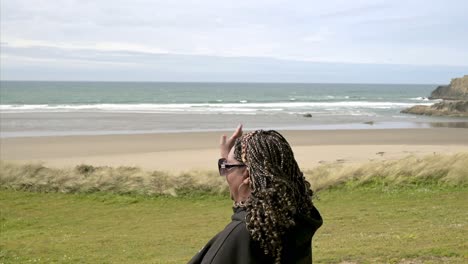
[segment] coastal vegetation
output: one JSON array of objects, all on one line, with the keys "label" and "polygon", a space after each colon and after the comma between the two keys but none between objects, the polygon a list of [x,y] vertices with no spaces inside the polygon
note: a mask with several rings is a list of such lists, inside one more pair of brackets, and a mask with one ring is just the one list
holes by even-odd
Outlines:
[{"label": "coastal vegetation", "polygon": [[[190,171],[174,175],[163,171],[148,171],[135,167],[118,167],[94,166],[82,164],[75,167],[62,169],[47,167],[40,163],[22,164],[0,161],[0,187],[4,189],[43,192],[78,193],[95,193],[132,194],[152,196],[159,195],[175,196],[186,195],[191,196],[199,194],[221,194],[226,193],[228,189],[224,178],[214,171]],[[321,165],[312,170],[304,171],[305,176],[311,183],[313,190],[318,191],[342,185],[360,185],[379,184],[401,186],[423,184],[429,182],[444,185],[468,185],[468,153],[459,153],[452,155],[433,154],[424,157],[410,156],[398,160],[372,161],[362,164],[350,164],[334,163]]]},{"label": "coastal vegetation", "polygon": [[[214,235],[230,221],[231,203],[224,180],[213,172],[190,172],[174,175],[163,172],[150,172],[128,167],[97,167],[82,165],[67,169],[48,168],[40,164],[20,164],[0,162],[0,263],[185,263]],[[324,224],[313,238],[314,263],[465,263],[468,256],[466,248],[468,199],[468,152],[451,155],[410,156],[401,160],[371,162],[359,165],[325,164],[304,173],[316,190],[315,204],[324,218]]]}]

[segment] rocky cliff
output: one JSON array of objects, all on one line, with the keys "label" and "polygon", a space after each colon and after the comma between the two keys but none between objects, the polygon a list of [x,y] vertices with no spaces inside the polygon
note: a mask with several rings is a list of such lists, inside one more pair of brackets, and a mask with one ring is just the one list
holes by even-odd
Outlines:
[{"label": "rocky cliff", "polygon": [[401,113],[406,113],[424,115],[449,116],[468,117],[468,75],[466,75],[461,78],[454,78],[449,85],[443,86],[438,86],[431,94],[430,99],[443,99],[443,101],[432,105],[428,106],[417,105],[407,109],[402,110]]},{"label": "rocky cliff", "polygon": [[432,93],[429,99],[433,99],[456,100],[468,100],[468,75],[466,75],[461,78],[454,78],[449,85],[442,86],[438,86]]}]

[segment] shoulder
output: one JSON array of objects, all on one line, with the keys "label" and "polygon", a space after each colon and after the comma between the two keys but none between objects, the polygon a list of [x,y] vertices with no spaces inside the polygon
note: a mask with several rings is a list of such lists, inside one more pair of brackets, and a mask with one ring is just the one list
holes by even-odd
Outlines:
[{"label": "shoulder", "polygon": [[232,221],[226,228],[223,232],[225,232],[224,236],[222,236],[223,240],[219,246],[213,257],[213,263],[246,263],[246,257],[250,255],[249,245],[250,243],[250,237],[247,230],[244,222],[238,221]]},{"label": "shoulder", "polygon": [[242,244],[246,242],[245,240],[249,238],[248,232],[245,226],[245,222],[239,221],[231,221],[224,229],[211,239],[189,263],[224,263],[243,263],[241,262],[237,262],[235,257],[239,248]]},{"label": "shoulder", "polygon": [[238,243],[240,243],[245,244],[250,242],[250,237],[249,232],[247,229],[245,222],[239,221],[233,221],[226,227],[225,232],[226,230],[225,236],[225,240],[223,244],[226,246],[234,246]]},{"label": "shoulder", "polygon": [[267,256],[263,254],[263,252],[257,242],[252,240],[246,226],[245,222],[241,221],[234,221],[229,225],[231,225],[230,232],[223,238],[225,238],[222,244],[216,253],[213,258],[213,263],[240,263],[269,263],[269,261],[266,261]]},{"label": "shoulder", "polygon": [[252,240],[243,217],[242,212],[238,212],[232,217],[232,221],[220,232],[208,242],[208,243],[190,263],[234,264],[253,263],[268,263],[272,261],[265,261],[266,255],[264,255],[257,242]]},{"label": "shoulder", "polygon": [[246,214],[245,210],[239,210],[232,216],[232,220],[225,228],[220,234],[220,238],[223,240],[220,246],[227,247],[234,246],[238,243],[245,243],[250,241],[250,236],[246,226],[245,218],[245,214]]},{"label": "shoulder", "polygon": [[248,231],[246,227],[245,222],[239,221],[233,221],[227,225],[225,229],[221,231],[217,239],[217,249],[215,255],[223,254],[221,253],[225,252],[230,252],[238,250],[241,246],[249,243],[250,237]]},{"label": "shoulder", "polygon": [[219,234],[212,239],[211,243],[205,247],[201,257],[202,259],[201,263],[223,263],[221,264],[254,263],[248,259],[250,259],[251,252],[250,247],[250,237],[244,221],[233,221],[224,228]]}]

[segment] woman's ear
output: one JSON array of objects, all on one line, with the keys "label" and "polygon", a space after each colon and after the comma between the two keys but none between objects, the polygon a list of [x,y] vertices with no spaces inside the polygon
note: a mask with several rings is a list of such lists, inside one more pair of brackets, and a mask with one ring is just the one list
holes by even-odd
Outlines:
[{"label": "woman's ear", "polygon": [[243,171],[242,175],[244,179],[247,178],[251,177],[250,176],[250,175],[248,167],[245,167],[247,168]]},{"label": "woman's ear", "polygon": [[246,177],[245,179],[244,177],[242,184],[246,184],[246,185],[250,186],[250,177]]},{"label": "woman's ear", "polygon": [[242,182],[239,186],[238,191],[238,200],[236,201],[245,201],[249,198],[251,191],[251,184],[250,179],[249,177],[245,177]]}]

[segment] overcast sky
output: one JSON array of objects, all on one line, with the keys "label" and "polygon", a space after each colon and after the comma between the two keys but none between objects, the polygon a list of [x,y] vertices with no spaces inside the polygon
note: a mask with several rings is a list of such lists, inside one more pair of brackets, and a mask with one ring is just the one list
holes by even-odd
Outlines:
[{"label": "overcast sky", "polygon": [[242,0],[230,1],[214,0],[210,1],[102,0],[98,1],[78,0],[0,0],[1,36],[0,78],[26,80],[98,80],[131,81],[255,81],[278,82],[362,82],[385,83],[447,83],[450,79],[468,73],[468,0],[442,0],[438,1],[400,0],[384,1],[374,0],[282,1]]}]

